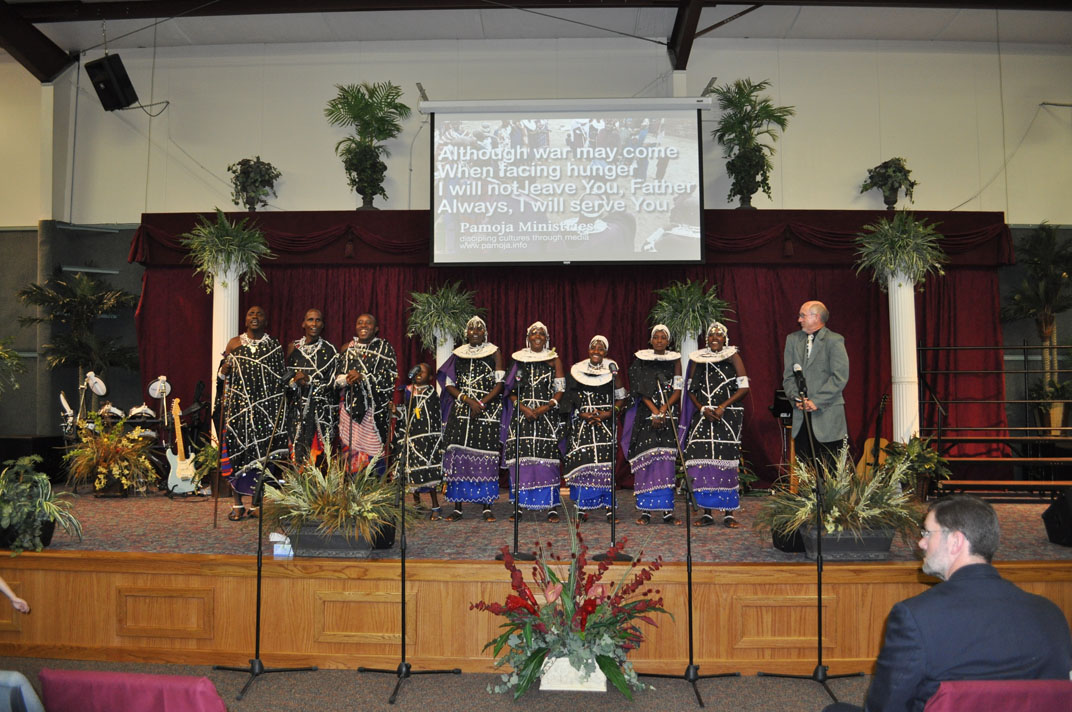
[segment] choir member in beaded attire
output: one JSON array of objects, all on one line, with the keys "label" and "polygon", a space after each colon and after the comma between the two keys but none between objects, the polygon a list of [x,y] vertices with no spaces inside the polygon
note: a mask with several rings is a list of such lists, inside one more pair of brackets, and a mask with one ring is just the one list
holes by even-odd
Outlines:
[{"label": "choir member in beaded attire", "polygon": [[224,362],[220,369],[220,377],[226,380],[226,397],[224,401],[224,429],[221,448],[221,460],[226,459],[225,472],[234,473],[229,479],[233,487],[235,503],[228,518],[237,521],[255,513],[256,507],[245,509],[241,496],[254,494],[256,479],[255,465],[276,449],[286,445],[283,423],[285,401],[282,380],[285,370],[283,350],[278,341],[265,333],[268,323],[264,310],[256,305],[247,311],[245,321],[246,331],[227,342]]},{"label": "choir member in beaded attire", "polygon": [[306,312],[303,322],[304,337],[288,345],[286,363],[288,370],[293,370],[293,396],[289,416],[292,456],[295,462],[302,463],[325,447],[333,445],[337,424],[339,406],[334,383],[338,355],[335,347],[320,336],[324,326],[322,311],[311,309]]},{"label": "choir member in beaded attire", "polygon": [[715,322],[707,329],[707,347],[691,353],[687,381],[688,398],[683,407],[682,428],[685,438],[684,452],[686,468],[697,505],[706,508],[703,516],[696,522],[697,526],[709,526],[714,523],[711,509],[722,509],[724,526],[731,528],[740,526],[730,512],[739,509],[738,474],[741,432],[743,423],[743,408],[738,404],[749,391],[748,381],[743,362],[736,347],[728,345],[728,331],[723,324]]},{"label": "choir member in beaded attire", "polygon": [[487,522],[496,520],[489,505],[499,497],[499,462],[501,446],[501,397],[504,375],[501,353],[497,346],[487,340],[486,324],[479,316],[473,316],[466,325],[466,343],[456,348],[451,356],[439,369],[437,378],[443,389],[442,410],[445,419],[443,469],[446,486],[445,497],[454,503],[453,511],[447,518],[449,522],[462,519],[462,503],[477,502],[483,505],[483,517]]},{"label": "choir member in beaded attire", "polygon": [[581,520],[587,520],[588,510],[606,506],[608,521],[612,514],[612,503],[614,484],[614,465],[613,420],[626,394],[618,380],[616,362],[606,358],[609,343],[605,336],[597,335],[590,341],[588,358],[571,366],[566,400],[572,414],[568,452],[565,457],[564,474],[570,486],[570,497],[581,511]]},{"label": "choir member in beaded attire", "polygon": [[[373,458],[382,454],[388,437],[391,404],[398,377],[396,351],[387,341],[377,336],[378,326],[374,316],[366,313],[359,316],[355,324],[355,336],[338,359],[336,385],[342,389],[339,417],[339,435],[341,443],[349,451],[350,467],[355,470],[360,469]],[[385,469],[386,463],[381,460],[380,467]]]},{"label": "choir member in beaded attire", "polygon": [[441,406],[433,381],[433,371],[427,363],[420,363],[413,377],[413,383],[407,386],[404,392],[404,405],[397,409],[398,417],[395,434],[395,445],[393,459],[396,463],[396,478],[405,473],[408,488],[413,494],[415,503],[419,505],[421,491],[430,493],[432,507],[429,520],[440,520],[440,509],[436,490],[442,479],[443,448]]},{"label": "choir member in beaded attire", "polygon": [[681,524],[674,516],[674,490],[677,453],[676,433],[672,425],[676,408],[681,396],[682,379],[679,352],[669,351],[670,337],[668,327],[659,323],[651,331],[650,343],[652,348],[637,351],[629,372],[630,387],[634,400],[634,406],[627,412],[622,434],[622,444],[626,451],[634,477],[634,489],[637,507],[642,513],[636,523],[644,525],[650,524],[652,511],[663,511],[663,521],[669,524]]},{"label": "choir member in beaded attire", "polygon": [[[514,364],[507,379],[506,388],[509,400],[503,420],[506,433],[503,450],[503,465],[509,472],[511,480],[511,499],[518,490],[519,506],[526,509],[548,510],[548,522],[559,522],[557,506],[560,502],[559,488],[561,477],[559,444],[560,437],[559,403],[565,391],[565,381],[562,364],[554,350],[548,348],[548,330],[539,320],[527,328],[527,347],[513,353]],[[520,410],[518,418],[513,417],[514,407]],[[515,477],[519,478],[519,485],[515,485]]]}]

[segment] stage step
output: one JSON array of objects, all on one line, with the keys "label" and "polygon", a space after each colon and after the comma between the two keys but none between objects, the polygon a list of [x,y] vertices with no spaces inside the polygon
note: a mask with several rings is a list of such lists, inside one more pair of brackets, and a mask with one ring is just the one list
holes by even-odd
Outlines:
[{"label": "stage step", "polygon": [[971,443],[1034,443],[1052,443],[1057,444],[1061,443],[1072,444],[1072,437],[1062,436],[952,436],[943,436],[940,441],[944,444]]},{"label": "stage step", "polygon": [[962,463],[1008,465],[1035,465],[1058,464],[1072,464],[1072,457],[996,457],[974,456],[972,457],[946,457],[945,460],[949,463]]},{"label": "stage step", "polygon": [[937,483],[939,488],[945,490],[965,488],[1027,489],[1044,490],[1054,490],[1066,487],[1072,487],[1072,481],[1066,480],[942,480]]}]

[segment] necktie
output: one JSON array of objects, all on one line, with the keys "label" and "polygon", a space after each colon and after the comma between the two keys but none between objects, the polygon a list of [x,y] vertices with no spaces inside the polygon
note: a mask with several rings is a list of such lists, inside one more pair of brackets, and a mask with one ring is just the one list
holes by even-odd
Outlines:
[{"label": "necktie", "polygon": [[806,349],[806,358],[810,358],[810,356],[814,339],[814,334],[809,334],[807,338]]}]

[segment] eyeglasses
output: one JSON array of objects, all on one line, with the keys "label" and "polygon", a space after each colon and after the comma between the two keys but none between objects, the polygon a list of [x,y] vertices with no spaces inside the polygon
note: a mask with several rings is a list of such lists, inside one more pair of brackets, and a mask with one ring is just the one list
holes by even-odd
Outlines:
[{"label": "eyeglasses", "polygon": [[944,529],[934,530],[920,529],[920,538],[927,539],[933,534],[938,533],[946,533],[950,530]]}]

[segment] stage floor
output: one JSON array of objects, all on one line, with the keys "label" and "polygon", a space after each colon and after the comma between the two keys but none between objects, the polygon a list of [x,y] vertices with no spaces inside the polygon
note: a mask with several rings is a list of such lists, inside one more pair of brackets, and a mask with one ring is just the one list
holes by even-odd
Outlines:
[{"label": "stage floor", "polygon": [[[74,512],[83,525],[84,536],[81,542],[59,530],[50,550],[70,550],[213,554],[255,554],[258,520],[227,521],[231,500],[221,498],[217,505],[217,523],[213,527],[213,498],[168,498],[160,493],[122,498],[97,498],[89,494],[73,495]],[[512,545],[513,525],[508,519],[511,509],[504,494],[493,508],[497,522],[483,522],[477,505],[465,505],[465,517],[459,522],[421,520],[407,530],[407,556],[412,559],[490,561],[503,545]],[[803,554],[790,554],[773,549],[769,532],[753,530],[753,522],[762,498],[746,497],[736,515],[742,527],[734,530],[723,527],[719,516],[715,526],[693,529],[692,556],[695,563],[795,563],[805,561]],[[994,504],[1003,528],[997,561],[1039,561],[1072,560],[1072,549],[1048,542],[1041,516],[1047,505],[1043,500]],[[627,553],[643,550],[645,560],[660,556],[667,562],[686,560],[685,528],[665,525],[657,519],[646,527],[635,524],[637,514],[628,491],[620,495],[619,521],[616,527],[618,539],[628,538]],[[531,550],[536,541],[551,542],[558,551],[568,551],[566,522],[551,524],[538,514],[524,513],[519,528],[519,549]],[[582,534],[593,552],[610,546],[610,525],[594,512],[591,521],[582,525]],[[891,561],[916,561],[915,540],[907,545],[895,538],[890,556]],[[374,552],[374,558],[398,558],[398,542],[392,549]],[[683,517],[684,505],[679,500],[676,514]]]}]

